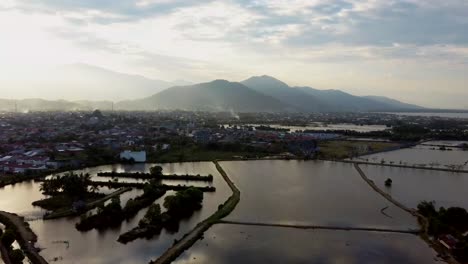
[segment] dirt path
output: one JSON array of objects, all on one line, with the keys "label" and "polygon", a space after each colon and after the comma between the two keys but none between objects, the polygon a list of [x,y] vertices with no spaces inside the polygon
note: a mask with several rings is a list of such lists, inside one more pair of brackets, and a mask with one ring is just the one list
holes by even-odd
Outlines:
[{"label": "dirt path", "polygon": [[37,241],[37,237],[24,220],[24,218],[14,214],[3,211],[0,211],[0,221],[8,228],[14,230],[17,236],[16,238],[22,249],[33,264],[47,264],[47,261],[38,254],[39,250],[34,246]]},{"label": "dirt path", "polygon": [[359,164],[370,165],[382,166],[393,167],[404,168],[419,169],[423,170],[442,171],[448,172],[463,173],[468,173],[468,170],[443,168],[432,167],[424,166],[426,167],[420,166],[408,165],[396,164],[384,163],[372,162],[364,161],[344,160],[340,160],[339,162]]},{"label": "dirt path", "polygon": [[[437,252],[440,254],[447,255],[445,248],[435,241],[431,240],[428,232],[429,224],[428,220],[422,215],[415,210],[416,209],[409,208],[397,201],[390,195],[381,189],[371,180],[367,177],[360,167],[358,163],[354,163],[354,166],[364,181],[366,181],[374,190],[380,194],[386,199],[392,203],[396,206],[410,213],[414,216],[417,217],[418,221],[422,228],[422,232],[420,233],[420,237],[430,246]],[[449,258],[444,260],[448,263],[453,264],[459,264],[458,260],[457,262],[449,253]]]},{"label": "dirt path", "polygon": [[370,227],[353,227],[331,226],[309,225],[295,225],[291,224],[269,223],[250,222],[236,221],[226,221],[222,220],[218,222],[221,224],[244,225],[253,226],[280,227],[286,228],[309,229],[315,229],[330,230],[353,231],[362,231],[379,232],[396,233],[415,234],[419,234],[421,230],[415,230],[407,229],[409,230],[397,229],[374,228]]},{"label": "dirt path", "polygon": [[181,240],[176,243],[165,252],[156,261],[152,261],[149,263],[160,264],[167,264],[172,262],[186,250],[192,246],[195,242],[203,236],[204,232],[208,230],[212,225],[217,223],[223,218],[230,214],[234,210],[240,199],[240,192],[219,164],[215,161],[216,168],[227,183],[231,189],[233,193],[220,209],[218,209],[215,213],[205,220],[199,223],[195,228],[185,235]]}]

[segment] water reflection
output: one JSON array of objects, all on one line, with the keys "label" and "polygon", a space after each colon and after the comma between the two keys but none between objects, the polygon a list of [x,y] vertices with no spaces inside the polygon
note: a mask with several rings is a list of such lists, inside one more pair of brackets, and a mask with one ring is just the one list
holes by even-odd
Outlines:
[{"label": "water reflection", "polygon": [[393,162],[395,164],[414,165],[419,166],[424,165],[428,167],[433,167],[446,168],[451,165],[460,166],[460,169],[468,170],[468,152],[457,148],[452,148],[452,150],[443,150],[433,149],[438,147],[423,145],[418,145],[416,147],[387,152],[364,156],[359,157],[362,159],[367,159],[371,162],[380,162],[383,160],[387,163]]},{"label": "water reflection", "polygon": [[[380,166],[360,165],[362,169],[370,179],[372,179],[379,187],[387,192],[395,198],[408,206],[415,208],[419,202],[423,200],[432,201],[436,201],[436,206],[443,206],[447,207],[454,206],[458,206],[468,208],[468,198],[466,194],[468,187],[468,174],[416,169],[401,168]],[[391,188],[386,188],[384,183],[387,178],[392,178],[392,184]]]},{"label": "water reflection", "polygon": [[[171,234],[163,230],[160,235],[149,241],[141,239],[125,245],[118,243],[117,239],[120,234],[134,228],[147,210],[142,210],[128,222],[123,222],[118,228],[101,231],[93,230],[84,233],[78,232],[75,228],[75,223],[79,221],[78,217],[44,221],[40,220],[30,221],[31,228],[38,236],[38,246],[44,250],[40,254],[50,262],[65,263],[130,263],[146,263],[151,259],[156,258],[172,244],[174,239],[178,239],[198,223],[206,218],[216,211],[219,204],[223,203],[230,195],[231,191],[217,171],[213,163],[209,162],[201,162],[197,163],[178,163],[162,165],[164,173],[214,175],[213,184],[216,188],[216,192],[204,194],[203,208],[195,213],[192,217],[181,222],[178,233]],[[40,216],[45,212],[38,207],[34,207],[30,204],[36,200],[45,198],[39,190],[40,183],[29,182],[6,187],[0,190],[0,205],[3,210],[17,213],[21,215],[36,215]],[[134,165],[117,165],[89,168],[78,171],[94,175],[101,171],[134,171],[147,172],[154,164],[136,164]],[[141,190],[133,190],[122,195],[121,200],[123,205],[129,199],[141,194]],[[168,192],[162,198],[158,199],[158,203],[162,202],[165,196],[172,194],[174,192]],[[101,188],[102,193],[112,191],[106,188]]]},{"label": "water reflection", "polygon": [[289,263],[358,264],[367,263],[392,264],[396,263],[415,264],[426,263],[424,264],[438,263],[435,259],[436,253],[415,235],[349,231],[307,230],[302,230],[287,228],[261,227],[230,225],[221,224],[213,226],[205,235],[203,240],[199,240],[196,244],[177,259],[175,263],[179,264],[192,263],[209,263],[226,264],[249,263],[265,263],[276,264]]},{"label": "water reflection", "polygon": [[[409,214],[394,206],[370,188],[360,177],[357,172],[351,164],[335,162],[309,161],[277,161],[220,162],[222,166],[241,191],[241,200],[234,212],[226,218],[230,220],[257,222],[272,222],[288,224],[302,224],[340,226],[352,226],[384,228],[414,228],[418,226],[415,219]],[[391,218],[381,213],[381,209],[389,206],[385,211]]]}]

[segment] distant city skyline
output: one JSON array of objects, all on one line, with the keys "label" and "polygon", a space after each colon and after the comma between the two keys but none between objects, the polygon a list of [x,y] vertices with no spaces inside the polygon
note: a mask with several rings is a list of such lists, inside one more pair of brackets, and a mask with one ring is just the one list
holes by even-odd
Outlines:
[{"label": "distant city skyline", "polygon": [[[251,1],[239,0],[221,1],[117,0],[113,1],[3,0],[0,4],[0,98],[21,98],[40,97],[46,99],[56,99],[56,93],[47,91],[38,83],[44,80],[66,77],[47,75],[49,69],[76,63],[88,64],[123,73],[134,74],[165,81],[184,80],[196,83],[220,79],[239,81],[255,75],[270,75],[292,85],[309,86],[319,89],[338,89],[357,95],[380,95],[428,107],[468,109],[468,73],[468,2],[461,0],[437,1],[433,0],[382,1],[334,0],[325,2],[312,0],[263,0]],[[64,85],[70,92],[64,94],[62,99],[93,99],[93,93],[73,91],[73,86]],[[101,92],[126,97],[130,91],[110,87]]]}]

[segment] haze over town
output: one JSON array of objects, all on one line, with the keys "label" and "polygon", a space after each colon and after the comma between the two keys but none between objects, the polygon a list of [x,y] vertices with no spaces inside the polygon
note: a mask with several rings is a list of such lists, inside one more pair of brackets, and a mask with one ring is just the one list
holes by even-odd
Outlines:
[{"label": "haze over town", "polygon": [[[244,1],[240,0],[222,1],[167,1],[163,0],[115,1],[44,1],[5,0],[0,2],[0,88],[2,98],[31,98],[79,100],[119,100],[140,98],[154,94],[150,88],[144,92],[130,91],[125,87],[99,87],[98,81],[93,93],[85,90],[70,77],[56,72],[71,65],[84,64],[122,73],[141,75],[151,79],[163,80],[175,85],[225,79],[231,81],[241,81],[253,76],[266,74],[281,80],[292,86],[308,86],[319,89],[338,89],[356,95],[374,95],[391,97],[405,102],[435,108],[467,108],[468,58],[468,2],[459,0],[437,1],[410,0],[406,1],[306,1]],[[88,76],[86,82],[96,81]]]}]

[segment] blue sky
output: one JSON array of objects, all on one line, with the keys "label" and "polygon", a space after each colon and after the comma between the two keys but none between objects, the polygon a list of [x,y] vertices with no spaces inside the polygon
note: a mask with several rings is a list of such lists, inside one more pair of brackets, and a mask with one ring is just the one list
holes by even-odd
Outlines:
[{"label": "blue sky", "polygon": [[468,38],[468,1],[412,0],[408,1],[348,0],[317,1],[313,0],[254,0],[209,1],[129,0],[1,0],[0,5],[0,69],[7,74],[0,78],[1,89],[11,97],[27,97],[28,89],[6,89],[14,78],[28,78],[43,68],[72,63],[86,63],[124,72],[163,80],[184,79],[196,82],[222,78],[232,80],[241,80],[253,75],[269,74],[292,85],[306,85],[321,89],[340,89],[358,95],[385,95],[409,102],[435,107],[468,108]]}]

